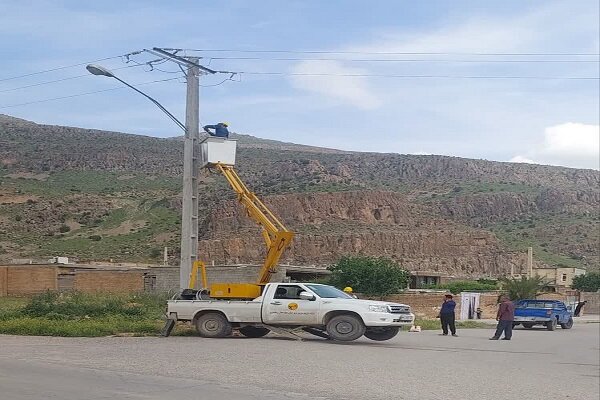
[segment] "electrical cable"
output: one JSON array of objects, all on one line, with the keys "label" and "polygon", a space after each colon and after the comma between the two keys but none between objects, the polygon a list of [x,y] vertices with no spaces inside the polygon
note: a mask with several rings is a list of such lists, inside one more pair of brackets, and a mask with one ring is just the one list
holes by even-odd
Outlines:
[{"label": "electrical cable", "polygon": [[[90,73],[80,75],[63,78],[55,80],[37,83],[23,86],[0,90],[0,93],[8,92],[23,89],[40,86],[70,80],[92,76]],[[110,69],[113,70],[119,70],[127,68],[137,67],[143,65],[130,65],[126,66]]]},{"label": "electrical cable", "polygon": [[245,60],[252,61],[257,60],[280,61],[333,61],[356,62],[397,62],[418,63],[420,62],[429,63],[599,63],[599,60],[522,60],[453,60],[431,59],[357,59],[335,58],[306,58],[288,57],[284,58],[274,57],[215,57],[207,56],[206,58],[210,60]]},{"label": "electrical cable", "polygon": [[359,73],[355,74],[315,73],[272,72],[260,71],[239,71],[238,74],[257,75],[270,75],[293,76],[326,76],[349,77],[371,77],[394,78],[416,79],[425,78],[456,79],[511,79],[556,80],[599,80],[599,77],[567,77],[537,76],[487,76],[465,75],[405,75],[383,74],[366,74]]},{"label": "electrical cable", "polygon": [[[116,90],[125,89],[125,85],[116,87],[94,91],[64,96],[46,99],[39,100],[28,102],[16,104],[12,104],[4,106],[0,106],[0,109],[3,109],[27,105],[47,102],[77,97]],[[178,77],[171,78],[140,83],[132,86],[142,86],[157,83],[175,80],[180,78]]]},{"label": "electrical cable", "polygon": [[508,52],[504,53],[496,52],[492,53],[480,52],[378,52],[356,51],[332,51],[310,50],[306,51],[298,50],[254,50],[232,49],[164,49],[167,50],[180,50],[196,52],[233,52],[240,53],[276,53],[299,54],[352,54],[375,55],[458,55],[481,56],[599,56],[600,53],[538,53],[534,52],[512,53]]},{"label": "electrical cable", "polygon": [[[120,56],[115,56],[79,63],[66,66],[58,67],[41,71],[11,77],[5,78],[0,78],[0,82],[5,81],[17,79],[30,76],[51,72],[84,65],[109,60],[123,57],[128,55],[118,55]],[[133,53],[127,53],[130,54],[135,54]]]}]

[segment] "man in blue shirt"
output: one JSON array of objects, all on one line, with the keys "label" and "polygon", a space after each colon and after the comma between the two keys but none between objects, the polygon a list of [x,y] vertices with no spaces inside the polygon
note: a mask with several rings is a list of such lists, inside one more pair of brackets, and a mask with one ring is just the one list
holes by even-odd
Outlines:
[{"label": "man in blue shirt", "polygon": [[457,337],[455,323],[455,308],[456,304],[451,294],[446,294],[440,310],[440,318],[444,337],[448,335],[448,329],[452,334],[452,336]]},{"label": "man in blue shirt", "polygon": [[[215,125],[209,125],[203,126],[204,131],[208,133],[211,136],[220,137],[226,139],[229,137],[228,125],[229,124],[225,122],[221,122]],[[214,129],[214,132],[210,131],[210,129]]]}]

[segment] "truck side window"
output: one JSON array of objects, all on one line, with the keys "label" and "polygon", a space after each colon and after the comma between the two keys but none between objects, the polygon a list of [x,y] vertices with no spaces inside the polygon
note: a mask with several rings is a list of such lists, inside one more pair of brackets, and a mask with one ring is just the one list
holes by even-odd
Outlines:
[{"label": "truck side window", "polygon": [[278,285],[273,299],[293,299],[295,300],[300,299],[299,293],[303,291],[301,287],[294,285]]}]

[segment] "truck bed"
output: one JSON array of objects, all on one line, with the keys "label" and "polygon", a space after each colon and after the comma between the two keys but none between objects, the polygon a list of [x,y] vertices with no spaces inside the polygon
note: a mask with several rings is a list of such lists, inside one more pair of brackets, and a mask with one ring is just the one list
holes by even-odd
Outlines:
[{"label": "truck bed", "polygon": [[169,313],[176,313],[179,320],[192,320],[194,316],[197,312],[212,310],[224,312],[227,316],[230,322],[261,323],[261,312],[262,302],[258,300],[248,301],[207,300],[168,300],[168,307]]}]

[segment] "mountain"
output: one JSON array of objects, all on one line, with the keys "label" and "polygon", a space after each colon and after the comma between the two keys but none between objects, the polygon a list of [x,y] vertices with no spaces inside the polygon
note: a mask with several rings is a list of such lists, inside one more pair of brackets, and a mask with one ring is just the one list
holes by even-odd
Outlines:
[{"label": "mountain", "polygon": [[[510,268],[523,269],[525,248],[533,246],[536,262],[547,265],[599,269],[600,181],[599,171],[526,164],[505,163],[451,157],[349,152],[261,139],[247,135],[234,135],[238,142],[238,172],[242,178],[297,235],[281,262],[326,265],[345,254],[383,255],[394,258],[411,269],[468,277],[505,274]],[[183,145],[182,141],[78,128],[42,125],[0,114],[0,259],[65,255],[80,259],[146,261],[160,258],[163,246],[170,248],[172,263],[178,260]],[[264,249],[257,229],[242,212],[222,175],[203,170],[200,184],[200,257],[210,262],[260,263]]]}]

